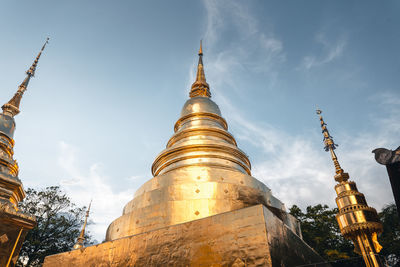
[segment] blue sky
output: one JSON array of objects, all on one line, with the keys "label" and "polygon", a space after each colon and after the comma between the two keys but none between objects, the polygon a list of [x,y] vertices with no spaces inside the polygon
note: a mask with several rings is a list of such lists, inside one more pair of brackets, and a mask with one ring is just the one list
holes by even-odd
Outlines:
[{"label": "blue sky", "polygon": [[397,49],[400,45],[400,1],[386,1],[382,4],[374,1],[81,1],[1,1],[0,18],[2,60],[0,66],[0,99],[5,103],[14,93],[47,36],[50,40],[23,100],[17,121],[15,156],[20,166],[20,175],[25,187],[43,187],[60,184],[78,205],[86,205],[93,198],[92,224],[89,229],[99,241],[103,240],[107,225],[122,213],[122,206],[132,198],[136,189],[151,177],[150,167],[156,155],[164,148],[188,94],[194,76],[199,40],[203,38],[205,72],[215,102],[219,105],[240,148],[248,154],[253,166],[253,176],[262,181],[289,207],[294,203],[303,207],[320,203],[334,206],[334,170],[328,154],[324,152],[318,118],[315,113],[316,105],[321,108],[329,129],[339,146],[337,153],[342,166],[357,183],[370,205],[380,209],[393,199],[385,168],[375,162],[371,150],[377,147],[395,148],[399,145],[400,119],[400,54]]}]

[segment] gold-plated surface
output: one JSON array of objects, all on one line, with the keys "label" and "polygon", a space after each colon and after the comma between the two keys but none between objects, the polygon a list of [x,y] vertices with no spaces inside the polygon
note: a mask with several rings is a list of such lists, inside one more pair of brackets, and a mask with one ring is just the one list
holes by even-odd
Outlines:
[{"label": "gold-plated surface", "polygon": [[[182,223],[241,208],[261,203],[267,206],[273,207],[284,215],[284,205],[272,195],[270,189],[256,179],[240,172],[216,168],[191,166],[193,167],[181,168],[163,175],[157,176],[147,182],[137,190],[134,199],[125,205],[122,216],[115,220],[109,227],[107,231],[106,240],[114,240],[119,238],[141,233],[171,225]],[[288,214],[282,217],[282,221],[295,232],[301,235],[297,222]]]},{"label": "gold-plated surface", "polygon": [[334,151],[337,146],[330,135],[325,123],[321,115],[322,111],[317,110],[320,119],[322,131],[324,138],[325,150],[330,152],[332,160],[334,164],[336,173],[334,177],[338,184],[334,187],[337,194],[336,201],[339,211],[336,216],[341,232],[345,238],[351,239],[354,244],[356,252],[362,255],[367,267],[378,266],[383,266],[377,257],[377,253],[382,249],[377,239],[377,234],[382,233],[382,227],[375,209],[368,206],[363,194],[358,191],[356,184],[352,181],[348,181],[349,177],[348,173],[345,173],[341,167]]},{"label": "gold-plated surface", "polygon": [[77,237],[77,242],[74,244],[73,249],[79,249],[83,247],[84,247],[85,233],[85,229],[87,224],[87,220],[89,216],[91,205],[92,201],[91,201],[86,212],[84,223],[82,229],[78,238]]},{"label": "gold-plated surface", "polygon": [[175,133],[167,144],[167,148],[158,155],[155,160],[152,167],[153,176],[159,175],[170,171],[179,168],[196,165],[204,166],[208,165],[240,171],[251,175],[251,165],[246,154],[236,146],[236,142],[232,135],[227,130],[227,123],[220,115],[218,106],[208,97],[193,97],[186,102],[182,110],[180,118],[175,125]]},{"label": "gold-plated surface", "polygon": [[35,71],[40,57],[48,41],[48,38],[31,66],[26,73],[27,75],[15,94],[7,103],[2,106],[3,113],[0,114],[0,237],[2,237],[2,242],[0,242],[0,266],[14,266],[17,259],[23,241],[28,230],[32,229],[36,223],[35,218],[29,214],[25,214],[18,209],[18,203],[22,201],[25,197],[25,193],[23,189],[22,183],[18,177],[19,168],[16,160],[13,159],[13,154],[14,142],[13,137],[15,129],[15,123],[14,116],[20,112],[19,107],[23,94],[26,90],[31,77],[34,77]]},{"label": "gold-plated surface", "polygon": [[[271,191],[262,183],[251,176],[251,164],[246,154],[238,148],[235,139],[228,131],[228,124],[222,117],[221,112],[217,104],[210,99],[210,95],[194,95],[192,86],[191,97],[182,107],[181,116],[177,121],[174,128],[175,132],[168,142],[166,148],[156,158],[152,166],[152,172],[154,177],[138,189],[133,199],[124,208],[122,216],[111,223],[106,234],[106,240],[112,240],[206,217],[258,204],[264,204],[276,213],[286,225],[301,236],[300,229],[296,220],[290,215],[285,212],[285,207],[279,200],[272,196]],[[200,58],[196,82],[206,82],[202,68],[202,46],[199,52]]]},{"label": "gold-plated surface", "polygon": [[[141,233],[81,249],[46,257],[43,267],[63,266],[86,267],[109,266],[178,266],[202,266],[206,267],[213,266],[295,266],[305,264],[320,263],[325,261],[303,241],[299,236],[294,233],[277,217],[262,204],[250,207],[228,212],[205,218]],[[318,264],[319,267],[330,265]]]}]

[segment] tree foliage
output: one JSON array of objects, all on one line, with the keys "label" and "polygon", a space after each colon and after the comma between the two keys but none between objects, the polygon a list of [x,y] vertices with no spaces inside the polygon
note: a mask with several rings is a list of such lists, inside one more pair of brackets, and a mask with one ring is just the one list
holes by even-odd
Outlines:
[{"label": "tree foliage", "polygon": [[383,248],[379,254],[384,255],[387,261],[390,266],[400,266],[400,223],[399,216],[395,204],[391,204],[384,207],[382,211],[378,214],[383,225],[383,233],[380,235],[379,240]]},{"label": "tree foliage", "polygon": [[308,206],[306,209],[306,213],[303,213],[299,207],[295,205],[290,208],[290,213],[300,221],[303,238],[307,244],[308,244],[313,248],[324,258],[329,261],[341,259],[347,259],[356,256],[353,251],[353,247],[351,241],[344,239],[340,232],[335,216],[337,212],[337,208],[331,209],[326,205],[319,204],[315,206]]},{"label": "tree foliage", "polygon": [[[307,206],[305,214],[299,207],[295,205],[290,208],[290,213],[297,218],[300,222],[304,241],[317,251],[320,255],[328,261],[334,261],[338,262],[340,266],[357,266],[357,262],[362,265],[362,260],[360,255],[354,253],[353,249],[353,245],[351,241],[343,238],[342,236],[335,216],[338,212],[337,208],[331,209],[326,205],[319,204],[315,206]],[[396,266],[400,265],[400,231],[399,218],[396,210],[396,206],[393,204],[385,207],[379,214],[384,230],[380,237],[378,238],[383,248],[379,254],[384,257],[389,266]]]},{"label": "tree foliage", "polygon": [[[19,260],[17,266],[31,267],[34,266],[41,266],[46,256],[62,252],[69,251],[75,243],[80,231],[82,225],[85,212],[85,207],[78,207],[72,203],[69,197],[57,186],[52,186],[41,190],[37,190],[30,188],[26,191],[26,199],[20,204],[20,208],[25,212],[32,214],[36,216],[37,224],[35,228],[29,231],[26,237],[21,250]],[[91,237],[86,234],[86,243],[91,244]]]}]

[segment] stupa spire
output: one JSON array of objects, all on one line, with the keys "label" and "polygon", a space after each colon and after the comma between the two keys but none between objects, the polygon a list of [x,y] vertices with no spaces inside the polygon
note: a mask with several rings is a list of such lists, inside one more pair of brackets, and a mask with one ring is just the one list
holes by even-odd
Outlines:
[{"label": "stupa spire", "polygon": [[202,45],[202,41],[200,41],[200,46],[198,54],[199,55],[199,59],[197,69],[196,79],[194,83],[192,84],[191,89],[189,96],[192,97],[202,96],[205,97],[211,97],[211,93],[210,92],[208,83],[206,81],[202,57],[203,57]]},{"label": "stupa spire", "polygon": [[90,203],[86,212],[85,219],[82,229],[76,243],[73,247],[73,249],[78,249],[83,247],[84,245],[85,236],[84,238],[85,233],[85,229],[87,224],[87,220],[89,216],[91,205],[92,201],[90,201]]},{"label": "stupa spire", "polygon": [[20,102],[25,91],[26,91],[31,77],[34,77],[37,65],[41,55],[45,47],[48,42],[49,38],[47,38],[39,53],[34,61],[32,65],[26,72],[27,76],[26,77],[23,81],[18,88],[17,92],[14,95],[7,103],[2,106],[3,113],[12,117],[16,116],[20,111],[19,108]]},{"label": "stupa spire", "polygon": [[335,167],[336,174],[334,177],[337,182],[348,181],[349,177],[348,173],[345,173],[343,169],[341,167],[337,157],[334,151],[338,145],[334,143],[334,142],[327,128],[327,124],[325,123],[321,114],[323,112],[317,108],[316,112],[319,116],[320,121],[322,130],[322,133],[324,137],[324,141],[325,147],[324,146],[325,151],[329,151],[331,155],[331,157]]},{"label": "stupa spire", "polygon": [[335,168],[336,173],[334,177],[338,184],[334,187],[337,194],[336,201],[339,211],[336,216],[342,235],[346,238],[352,240],[355,247],[355,252],[362,255],[365,263],[367,267],[374,267],[383,266],[379,258],[378,253],[382,248],[377,239],[377,234],[382,232],[382,225],[379,220],[376,210],[368,205],[364,195],[358,191],[356,183],[352,181],[348,181],[350,175],[344,172],[340,165],[336,155],[334,151],[337,146],[330,135],[325,123],[321,115],[322,111],[317,109],[316,113],[319,115],[322,131],[324,138],[325,150],[330,152]]}]

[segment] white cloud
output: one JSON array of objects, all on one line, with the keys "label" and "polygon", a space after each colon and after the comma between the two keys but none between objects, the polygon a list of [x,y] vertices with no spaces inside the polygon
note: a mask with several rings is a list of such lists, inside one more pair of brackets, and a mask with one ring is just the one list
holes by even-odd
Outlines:
[{"label": "white cloud", "polygon": [[341,56],[343,52],[347,42],[344,37],[339,38],[338,40],[334,42],[328,41],[325,35],[320,33],[315,36],[316,42],[322,45],[323,55],[318,56],[314,55],[309,55],[304,57],[302,63],[302,67],[308,70],[309,69],[326,64],[333,61]]},{"label": "white cloud", "polygon": [[[242,141],[248,142],[260,149],[267,155],[267,159],[253,162],[253,176],[267,184],[275,195],[289,207],[295,203],[303,207],[320,203],[327,204],[332,207],[336,206],[334,200],[336,196],[334,190],[334,168],[329,153],[323,152],[322,136],[319,131],[308,135],[294,135],[275,128],[270,125],[259,125],[245,118],[229,104],[229,100],[225,98],[222,103],[230,115],[230,122],[238,131],[236,137]],[[383,147],[394,149],[399,145],[397,136],[400,129],[400,108],[397,104],[400,100],[400,96],[382,94],[376,96],[373,100],[375,104],[389,112],[386,116],[371,117],[371,123],[376,126],[376,130],[368,132],[362,131],[352,136],[347,134],[345,130],[337,129],[330,129],[336,131],[335,140],[341,146],[336,150],[343,169],[350,174],[350,179],[356,182],[360,191],[365,194],[369,204],[379,210],[386,204],[393,202],[393,198],[387,176],[386,169],[374,161],[374,157],[371,152],[374,148]]]},{"label": "white cloud", "polygon": [[236,132],[236,137],[240,143],[246,142],[257,148],[262,154],[267,156],[265,160],[256,159],[252,161],[252,175],[266,184],[272,190],[273,194],[286,204],[287,207],[296,204],[303,207],[320,203],[326,203],[333,207],[335,197],[334,193],[333,166],[329,159],[329,155],[323,151],[323,146],[322,142],[316,146],[314,141],[323,139],[318,133],[311,133],[309,137],[293,135],[270,125],[253,122],[247,118],[243,117],[240,113],[230,102],[228,98],[224,97],[220,97],[222,101],[219,101],[226,114],[230,114],[229,124],[235,128]]},{"label": "white cloud", "polygon": [[217,31],[222,25],[223,24],[222,19],[219,13],[220,9],[218,7],[218,2],[210,0],[209,0],[204,1],[204,2],[207,12],[207,26],[206,31],[204,37],[211,46],[214,43],[217,38]]},{"label": "white cloud", "polygon": [[247,6],[238,1],[233,1],[223,0],[219,1],[215,0],[204,0],[203,2],[207,12],[207,19],[206,30],[204,36],[205,39],[210,46],[214,44],[219,40],[220,34],[224,29],[227,25],[230,26],[234,25],[237,30],[246,35],[249,36],[257,32],[258,31],[256,21],[250,13]]},{"label": "white cloud", "polygon": [[128,180],[133,181],[142,180],[146,179],[146,177],[138,175],[132,175],[132,176],[128,178]]},{"label": "white cloud", "polygon": [[[204,37],[205,65],[206,75],[208,79],[213,81],[212,87],[214,92],[218,93],[219,85],[224,84],[229,86],[231,90],[239,91],[234,81],[238,71],[243,75],[246,71],[253,72],[262,72],[268,82],[269,87],[273,87],[274,83],[277,78],[277,73],[275,69],[286,60],[283,44],[265,24],[261,30],[258,25],[257,21],[250,11],[249,6],[240,1],[227,1],[203,0],[207,13],[207,18]],[[195,74],[195,65],[190,69],[188,85],[192,84]],[[233,33],[235,37],[234,40],[227,42]],[[224,49],[215,52],[216,46]]]},{"label": "white cloud", "polygon": [[260,37],[260,42],[262,46],[265,50],[269,51],[272,53],[278,53],[282,51],[283,47],[282,42],[272,37],[268,37],[264,34],[261,34]]},{"label": "white cloud", "polygon": [[[277,67],[286,60],[283,43],[275,37],[273,32],[262,32],[257,29],[257,22],[252,17],[248,10],[240,15],[236,10],[240,10],[240,2],[228,3],[205,0],[208,15],[206,37],[210,37],[207,48],[212,51],[216,46],[221,47],[220,41],[223,37],[225,25],[236,25],[231,21],[240,21],[243,25],[236,28],[238,35],[235,41],[216,55],[207,57],[206,65],[207,75],[211,77],[213,92],[218,98],[218,102],[225,114],[229,114],[229,123],[235,130],[235,135],[239,143],[246,142],[259,150],[266,156],[265,160],[252,160],[254,176],[265,183],[271,188],[274,195],[286,203],[287,207],[296,204],[303,207],[320,203],[325,203],[334,208],[335,204],[334,177],[334,168],[329,154],[324,151],[320,131],[306,135],[297,135],[283,131],[269,124],[254,122],[245,117],[230,101],[231,94],[217,92],[223,88],[228,88],[240,94],[240,89],[236,88],[238,81],[235,71],[243,72],[249,68],[253,72],[262,71],[273,83],[279,74]],[[393,140],[400,124],[397,119],[400,115],[399,111],[393,111],[391,116],[370,118],[372,122],[380,125],[375,131],[367,132],[361,132],[356,136],[347,136],[345,130],[335,129],[337,140],[341,145],[337,151],[344,168],[356,182],[361,192],[365,193],[367,199],[371,205],[379,209],[385,204],[391,202],[392,198],[386,175],[385,170],[375,162],[371,150],[377,146],[384,146],[391,147],[389,140]],[[342,55],[346,46],[346,38],[342,37],[332,43],[322,34],[318,34],[315,41],[322,46],[322,55],[318,56],[312,55],[305,57],[302,63],[303,68],[308,69],[326,64],[335,60]],[[376,105],[384,106],[384,101],[391,102],[395,101],[392,96],[383,98],[375,97]],[[252,57],[254,50],[262,57]],[[228,12],[229,16],[224,16],[224,12]],[[318,120],[316,116],[316,125]]]},{"label": "white cloud", "polygon": [[129,200],[133,198],[133,192],[131,188],[121,192],[113,192],[111,182],[101,170],[102,163],[94,163],[87,167],[80,168],[78,163],[79,161],[79,152],[77,148],[72,145],[65,142],[59,142],[60,154],[58,159],[58,163],[63,173],[64,179],[59,183],[62,187],[76,204],[82,206],[87,206],[92,198],[93,201],[91,211],[90,220],[94,223],[88,226],[88,230],[93,234],[97,241],[101,242],[105,237],[105,233],[108,226],[111,222],[122,214],[122,208]]},{"label": "white cloud", "polygon": [[360,131],[356,136],[348,135],[343,135],[342,144],[343,152],[341,151],[344,161],[343,160],[344,167],[348,168],[351,176],[358,183],[359,189],[365,193],[369,202],[374,204],[379,208],[390,202],[394,202],[393,195],[391,189],[387,172],[385,167],[376,163],[373,155],[371,152],[374,148],[383,147],[390,149],[396,149],[399,145],[398,133],[400,132],[400,95],[386,92],[375,95],[371,97],[371,105],[375,105],[379,113],[369,117],[372,124],[370,131]]}]

